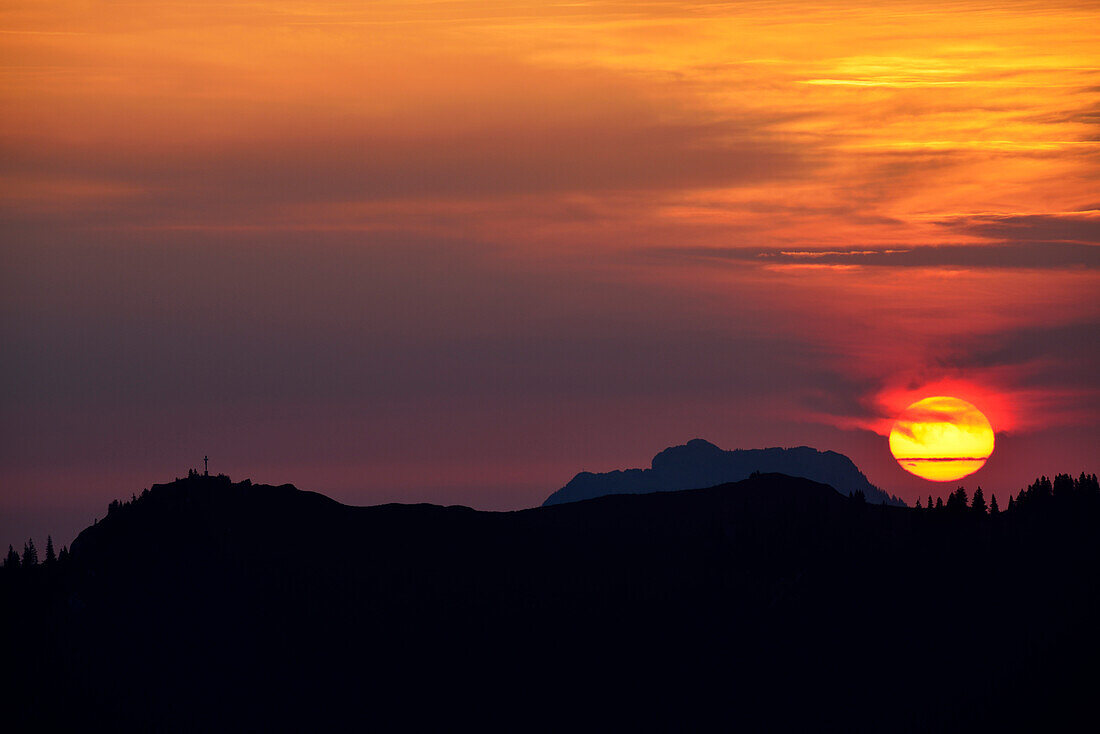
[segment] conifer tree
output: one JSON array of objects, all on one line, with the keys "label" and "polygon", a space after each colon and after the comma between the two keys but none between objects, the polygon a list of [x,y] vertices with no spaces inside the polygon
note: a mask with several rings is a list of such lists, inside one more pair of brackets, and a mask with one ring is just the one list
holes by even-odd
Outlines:
[{"label": "conifer tree", "polygon": [[1080,494],[1087,496],[1095,496],[1100,494],[1100,484],[1096,474],[1087,475],[1083,471],[1077,481],[1078,485],[1077,489]]},{"label": "conifer tree", "polygon": [[1052,488],[1052,496],[1061,502],[1073,495],[1074,491],[1074,483],[1072,477],[1067,474],[1059,474],[1054,477]]},{"label": "conifer tree", "polygon": [[976,514],[983,515],[987,514],[987,507],[982,488],[978,485],[973,497],[971,507]]},{"label": "conifer tree", "polygon": [[32,537],[25,543],[22,560],[23,567],[28,567],[37,565],[38,561],[37,551]]},{"label": "conifer tree", "polygon": [[920,509],[922,509],[921,499],[918,497],[916,501],[916,503],[915,508],[919,510]]},{"label": "conifer tree", "polygon": [[935,508],[936,510],[940,510],[944,509],[944,505],[943,501],[941,497],[937,497],[936,500]]},{"label": "conifer tree", "polygon": [[989,509],[989,513],[991,516],[998,515],[1000,511],[999,508],[995,493],[991,497]]},{"label": "conifer tree", "polygon": [[62,546],[58,556],[58,561],[60,565],[66,562],[70,555],[67,546]]},{"label": "conifer tree", "polygon": [[9,550],[4,561],[4,568],[18,568],[20,564],[20,558],[18,553],[14,550],[13,546],[9,544]]},{"label": "conifer tree", "polygon": [[927,507],[928,511],[933,509],[933,501],[931,495],[928,495],[927,502]]},{"label": "conifer tree", "polygon": [[52,537],[48,534],[45,555],[45,563],[48,565],[53,565],[57,559],[52,541]]},{"label": "conifer tree", "polygon": [[956,491],[950,494],[947,501],[947,510],[954,512],[965,512],[968,508],[968,502],[966,492],[963,487],[959,487]]}]

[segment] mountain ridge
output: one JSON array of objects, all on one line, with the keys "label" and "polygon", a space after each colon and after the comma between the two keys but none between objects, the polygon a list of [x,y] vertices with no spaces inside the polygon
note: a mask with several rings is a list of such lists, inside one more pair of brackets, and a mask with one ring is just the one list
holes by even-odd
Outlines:
[{"label": "mountain ridge", "polygon": [[870,503],[906,506],[903,501],[872,484],[848,456],[832,451],[822,451],[806,446],[786,448],[743,449],[725,450],[703,439],[695,438],[685,444],[666,448],[654,455],[649,469],[626,469],[600,473],[580,472],[564,486],[547,497],[542,506],[549,506],[612,494],[633,494],[703,488],[742,480],[756,473],[776,473],[813,480],[830,486],[842,494],[861,492]]},{"label": "mountain ridge", "polygon": [[1055,729],[1087,712],[1095,689],[1100,550],[1092,541],[1100,511],[1100,488],[1043,491],[1027,505],[994,517],[956,504],[937,511],[868,504],[821,483],[779,474],[757,474],[739,482],[700,489],[620,495],[504,513],[422,504],[355,507],[288,485],[269,486],[196,475],[140,492],[80,534],[65,562],[0,571],[0,648],[10,652],[0,683],[16,706],[5,710],[17,730],[195,731],[361,729],[366,722],[406,729],[470,723],[481,729],[600,728],[712,728],[715,721],[768,730],[900,731]]}]

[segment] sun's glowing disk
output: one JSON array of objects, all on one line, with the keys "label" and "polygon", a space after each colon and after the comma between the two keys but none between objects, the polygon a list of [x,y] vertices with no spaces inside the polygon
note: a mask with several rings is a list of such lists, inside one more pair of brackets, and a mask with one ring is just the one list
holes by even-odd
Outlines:
[{"label": "sun's glowing disk", "polygon": [[994,432],[987,418],[972,404],[957,398],[945,396],[935,396],[923,399],[909,406],[894,423],[889,438],[890,450],[897,461],[906,471],[932,481],[953,481],[974,473],[982,467],[994,450]]}]

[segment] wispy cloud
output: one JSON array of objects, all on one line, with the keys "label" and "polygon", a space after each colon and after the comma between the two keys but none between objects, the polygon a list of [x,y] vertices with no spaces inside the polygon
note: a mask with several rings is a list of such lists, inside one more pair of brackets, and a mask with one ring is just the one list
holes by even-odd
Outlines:
[{"label": "wispy cloud", "polygon": [[1025,269],[1100,268],[1100,247],[1088,244],[1042,241],[1038,242],[1004,243],[981,245],[917,245],[909,246],[842,249],[807,248],[786,250],[770,248],[736,247],[706,247],[660,248],[649,251],[655,257],[690,261],[765,266],[845,266],[911,268],[1014,268]]},{"label": "wispy cloud", "polygon": [[1043,242],[1082,243],[1100,244],[1100,211],[1088,215],[1072,214],[981,215],[958,217],[938,222],[941,226],[955,232],[1016,243]]}]

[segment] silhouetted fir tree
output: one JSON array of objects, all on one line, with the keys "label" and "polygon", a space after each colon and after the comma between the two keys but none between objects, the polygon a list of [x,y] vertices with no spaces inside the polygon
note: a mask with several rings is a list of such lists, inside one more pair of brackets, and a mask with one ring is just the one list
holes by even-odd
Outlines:
[{"label": "silhouetted fir tree", "polygon": [[52,541],[52,537],[48,534],[45,555],[45,564],[52,566],[57,560],[57,558]]},{"label": "silhouetted fir tree", "polygon": [[1079,487],[1078,490],[1083,496],[1096,496],[1100,495],[1100,483],[1096,474],[1086,475],[1083,471],[1078,480]]},{"label": "silhouetted fir tree", "polygon": [[23,553],[22,562],[23,567],[28,567],[37,565],[38,561],[37,551],[33,539],[29,539],[25,544]]},{"label": "silhouetted fir tree", "polygon": [[988,509],[982,488],[978,486],[975,491],[971,504],[971,508],[975,513],[983,516],[987,514]]},{"label": "silhouetted fir tree", "polygon": [[995,493],[991,497],[989,509],[989,513],[991,516],[998,515],[1000,511]]},{"label": "silhouetted fir tree", "polygon": [[58,560],[59,564],[63,564],[68,560],[69,556],[69,552],[66,546],[62,546],[58,556]]},{"label": "silhouetted fir tree", "polygon": [[1012,494],[1010,493],[1007,507],[1005,512],[1012,512],[1014,509],[1014,499]]},{"label": "silhouetted fir tree", "polygon": [[928,511],[933,509],[933,501],[931,495],[928,495],[927,502],[927,507]]},{"label": "silhouetted fir tree", "polygon": [[1059,474],[1054,477],[1052,488],[1052,494],[1053,498],[1059,501],[1065,500],[1074,494],[1074,482],[1071,476],[1067,474]]},{"label": "silhouetted fir tree", "polygon": [[943,501],[941,497],[937,497],[936,500],[935,509],[938,510],[942,510],[944,509],[944,505]]},{"label": "silhouetted fir tree", "polygon": [[1036,500],[1043,502],[1050,499],[1053,494],[1053,489],[1051,480],[1044,475],[1033,485],[1032,494]]},{"label": "silhouetted fir tree", "polygon": [[957,490],[949,495],[946,506],[948,511],[958,513],[964,513],[968,508],[968,503],[966,491],[963,487],[959,487]]},{"label": "silhouetted fir tree", "polygon": [[1030,484],[1029,487],[1019,491],[1016,496],[1015,506],[1018,511],[1022,511],[1027,506],[1029,493],[1031,488]]},{"label": "silhouetted fir tree", "polygon": [[919,496],[916,501],[916,503],[915,508],[919,510],[920,509],[922,509],[922,505]]},{"label": "silhouetted fir tree", "polygon": [[4,568],[18,568],[20,564],[20,558],[18,553],[14,550],[13,546],[9,544],[9,550],[4,561]]}]

